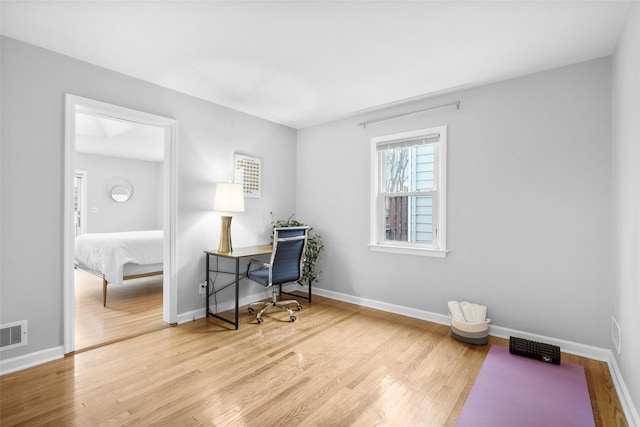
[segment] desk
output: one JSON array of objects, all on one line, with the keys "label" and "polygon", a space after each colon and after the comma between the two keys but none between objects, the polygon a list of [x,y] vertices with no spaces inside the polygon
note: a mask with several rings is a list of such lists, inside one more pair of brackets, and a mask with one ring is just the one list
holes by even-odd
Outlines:
[{"label": "desk", "polygon": [[[206,314],[207,317],[212,316],[231,324],[235,326],[237,330],[239,326],[239,282],[245,276],[240,274],[240,260],[243,258],[248,258],[263,255],[271,254],[273,248],[271,244],[247,247],[234,248],[232,252],[220,252],[217,250],[205,250],[206,258]],[[209,305],[210,297],[225,288],[235,283],[235,321],[230,320],[212,312]],[[225,284],[221,289],[210,291],[210,273],[234,274],[235,278],[232,282]],[[235,262],[235,272],[227,272],[218,270],[219,266],[219,258],[233,259]],[[217,257],[216,269],[212,270],[210,266],[210,257]]]}]

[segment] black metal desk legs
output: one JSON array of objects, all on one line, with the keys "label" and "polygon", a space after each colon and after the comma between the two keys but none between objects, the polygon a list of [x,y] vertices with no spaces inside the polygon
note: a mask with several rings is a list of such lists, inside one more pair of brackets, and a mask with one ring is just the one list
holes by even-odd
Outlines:
[{"label": "black metal desk legs", "polygon": [[235,329],[239,329],[239,283],[240,279],[239,268],[240,259],[236,257],[235,262]]},{"label": "black metal desk legs", "polygon": [[[212,271],[210,265],[210,258],[211,254],[206,254],[206,275],[205,273],[206,281],[206,317],[214,317],[230,324],[234,326],[236,330],[239,328],[239,291],[240,273],[239,269],[240,263],[240,258],[235,258],[235,278],[234,282],[225,285],[221,290],[232,284],[235,285],[235,312],[234,321],[225,318],[210,310],[210,297],[217,292],[215,289],[211,293],[210,288],[210,274]],[[216,274],[219,271],[215,270]]]},{"label": "black metal desk legs", "polygon": [[[205,250],[206,258],[206,316],[212,316],[231,324],[235,326],[235,330],[239,328],[239,292],[240,280],[245,277],[244,273],[240,274],[240,259],[262,256],[271,255],[273,248],[272,244],[262,245],[236,248],[231,252],[220,252],[216,250]],[[235,313],[234,320],[227,319],[211,311],[209,303],[211,295],[215,295],[224,289],[235,284]],[[235,271],[224,271],[220,269],[220,258],[224,259],[233,260],[235,264]],[[229,274],[234,279],[216,289],[214,285],[219,273],[229,278]],[[216,257],[216,265],[213,269],[210,262],[210,256]],[[216,273],[212,282],[211,278],[211,273]]]}]

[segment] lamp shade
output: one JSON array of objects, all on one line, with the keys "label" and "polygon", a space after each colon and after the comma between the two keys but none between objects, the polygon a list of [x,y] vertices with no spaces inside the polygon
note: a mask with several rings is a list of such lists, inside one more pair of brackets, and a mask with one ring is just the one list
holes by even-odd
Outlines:
[{"label": "lamp shade", "polygon": [[214,201],[214,210],[221,212],[244,212],[244,198],[243,187],[241,184],[221,183],[217,183]]}]

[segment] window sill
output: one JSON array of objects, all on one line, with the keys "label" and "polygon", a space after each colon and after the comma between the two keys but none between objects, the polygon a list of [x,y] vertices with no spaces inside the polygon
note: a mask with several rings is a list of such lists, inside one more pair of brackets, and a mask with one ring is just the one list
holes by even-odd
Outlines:
[{"label": "window sill", "polygon": [[445,258],[449,251],[445,250],[412,247],[400,246],[396,246],[373,244],[369,244],[371,251],[376,252],[382,252],[409,255],[432,257],[441,258]]}]

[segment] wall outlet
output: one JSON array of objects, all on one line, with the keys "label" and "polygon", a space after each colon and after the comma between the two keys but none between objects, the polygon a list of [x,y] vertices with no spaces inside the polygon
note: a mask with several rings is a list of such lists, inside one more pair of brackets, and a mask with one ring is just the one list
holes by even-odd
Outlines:
[{"label": "wall outlet", "polygon": [[199,295],[205,295],[206,291],[206,282],[202,282],[198,284],[199,291]]}]

